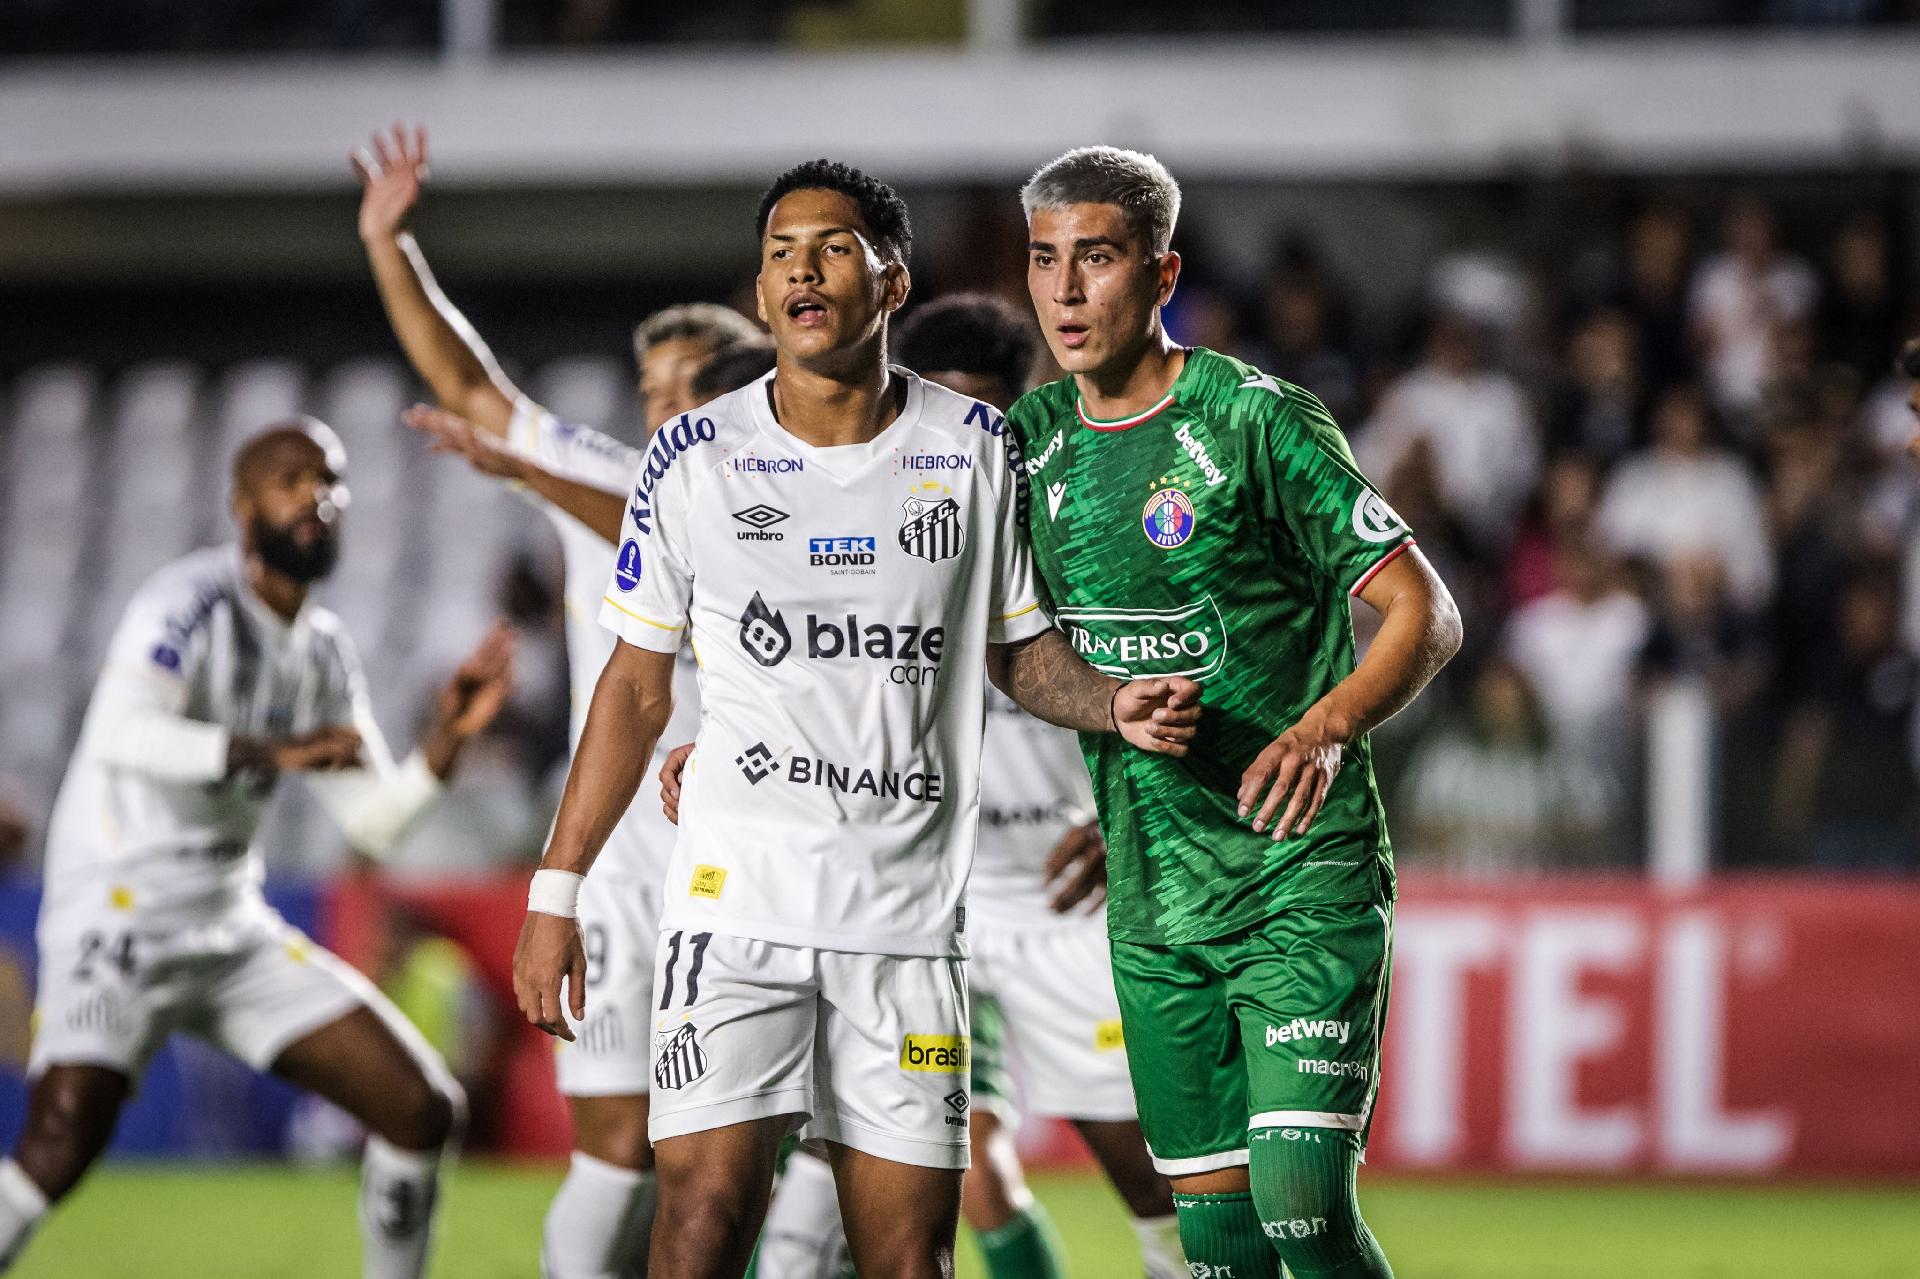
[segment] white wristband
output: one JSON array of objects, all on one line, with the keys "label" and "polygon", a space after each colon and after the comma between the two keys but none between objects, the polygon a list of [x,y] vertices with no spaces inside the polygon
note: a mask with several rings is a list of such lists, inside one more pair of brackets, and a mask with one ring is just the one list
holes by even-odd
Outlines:
[{"label": "white wristband", "polygon": [[583,875],[556,869],[535,870],[530,883],[528,897],[528,910],[564,918],[575,918],[577,901],[583,881]]}]

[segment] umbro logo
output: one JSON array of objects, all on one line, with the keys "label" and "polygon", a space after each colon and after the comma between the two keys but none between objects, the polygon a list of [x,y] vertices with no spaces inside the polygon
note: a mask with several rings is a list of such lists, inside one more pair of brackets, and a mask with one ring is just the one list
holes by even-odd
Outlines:
[{"label": "umbro logo", "polygon": [[970,1109],[970,1098],[965,1090],[957,1090],[945,1096],[944,1102],[958,1114],[964,1114]]},{"label": "umbro logo", "polygon": [[777,763],[772,751],[763,742],[756,742],[736,757],[736,764],[750,783],[756,785],[777,770]]},{"label": "umbro logo", "polygon": [[1256,371],[1249,374],[1240,385],[1241,389],[1259,388],[1268,391],[1278,397],[1285,397],[1276,379],[1269,374]]},{"label": "umbro logo", "polygon": [[734,519],[749,526],[751,532],[743,531],[736,534],[737,540],[774,541],[783,540],[783,533],[768,531],[770,527],[790,518],[788,513],[764,504],[757,504],[732,514]]},{"label": "umbro logo", "polygon": [[1048,513],[1050,519],[1055,519],[1062,504],[1066,490],[1066,481],[1057,481],[1049,484],[1046,491]]}]

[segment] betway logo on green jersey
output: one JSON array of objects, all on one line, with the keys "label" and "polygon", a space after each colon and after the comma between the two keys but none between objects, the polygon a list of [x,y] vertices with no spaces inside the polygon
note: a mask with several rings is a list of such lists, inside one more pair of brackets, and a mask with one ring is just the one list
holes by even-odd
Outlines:
[{"label": "betway logo on green jersey", "polygon": [[1210,594],[1197,602],[1180,609],[1138,610],[1071,608],[1059,610],[1056,616],[1075,649],[1087,663],[1106,674],[1126,679],[1179,675],[1201,680],[1220,670],[1226,654],[1227,632],[1219,611]]},{"label": "betway logo on green jersey", "polygon": [[1183,423],[1175,432],[1175,438],[1203,473],[1209,488],[1226,482],[1227,476],[1212,460],[1205,447],[1192,433],[1188,424]]}]

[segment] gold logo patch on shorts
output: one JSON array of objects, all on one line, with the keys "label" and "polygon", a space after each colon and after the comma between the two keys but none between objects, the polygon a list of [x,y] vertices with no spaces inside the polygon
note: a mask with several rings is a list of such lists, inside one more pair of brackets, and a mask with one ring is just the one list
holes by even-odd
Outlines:
[{"label": "gold logo patch on shorts", "polygon": [[726,869],[702,864],[695,867],[689,889],[690,896],[712,899],[720,899],[728,873]]},{"label": "gold logo patch on shorts", "polygon": [[904,1037],[899,1064],[901,1070],[926,1073],[959,1073],[968,1069],[970,1057],[970,1040],[965,1035],[921,1035],[909,1034]]},{"label": "gold logo patch on shorts", "polygon": [[1125,1045],[1122,1022],[1118,1019],[1097,1022],[1094,1030],[1093,1041],[1096,1051],[1106,1052],[1123,1049]]}]

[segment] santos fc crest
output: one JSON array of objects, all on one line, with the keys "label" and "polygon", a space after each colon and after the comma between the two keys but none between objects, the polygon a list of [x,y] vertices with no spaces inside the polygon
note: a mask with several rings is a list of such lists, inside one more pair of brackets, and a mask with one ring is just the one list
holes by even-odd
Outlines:
[{"label": "santos fc crest", "polygon": [[951,497],[930,501],[910,496],[904,503],[904,518],[898,534],[899,545],[905,552],[935,563],[957,555],[964,549],[965,539],[959,503]]}]

